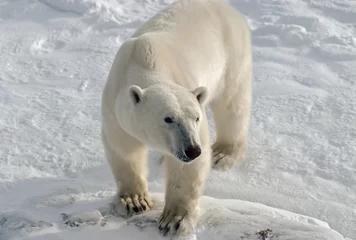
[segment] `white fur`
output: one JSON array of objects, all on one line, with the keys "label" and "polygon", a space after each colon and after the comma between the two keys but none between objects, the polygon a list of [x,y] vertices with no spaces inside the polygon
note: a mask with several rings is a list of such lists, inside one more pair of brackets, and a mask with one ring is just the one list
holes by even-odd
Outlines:
[{"label": "white fur", "polygon": [[[159,227],[163,233],[182,234],[194,231],[199,215],[199,199],[211,167],[218,169],[228,169],[234,167],[246,152],[251,100],[252,59],[249,28],[243,17],[235,10],[223,2],[216,0],[179,0],[150,19],[133,34],[132,38],[123,43],[115,58],[103,93],[102,104],[102,138],[106,156],[118,185],[117,207],[120,213],[126,216],[149,209],[153,204],[149,196],[146,178],[147,172],[147,147],[164,153],[167,179],[165,208],[162,214]],[[206,114],[204,108],[208,103],[213,110],[217,134],[216,142],[210,146]],[[197,152],[197,147],[190,153],[187,149],[192,146],[200,146],[201,154],[189,163],[183,163]]]}]

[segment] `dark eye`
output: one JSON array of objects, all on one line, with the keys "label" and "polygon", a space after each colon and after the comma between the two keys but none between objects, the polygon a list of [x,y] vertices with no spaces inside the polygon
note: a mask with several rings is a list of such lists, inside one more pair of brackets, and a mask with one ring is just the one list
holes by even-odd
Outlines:
[{"label": "dark eye", "polygon": [[167,118],[164,118],[164,121],[169,124],[173,123],[173,119],[169,117],[165,117]]},{"label": "dark eye", "polygon": [[196,121],[197,123],[200,119],[198,116],[196,119]]}]

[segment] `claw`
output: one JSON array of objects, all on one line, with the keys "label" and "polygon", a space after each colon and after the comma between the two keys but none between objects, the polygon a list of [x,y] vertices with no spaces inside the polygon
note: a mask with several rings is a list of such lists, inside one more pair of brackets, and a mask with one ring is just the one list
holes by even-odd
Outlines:
[{"label": "claw", "polygon": [[168,231],[169,233],[170,228],[168,227],[166,227],[163,232],[163,235],[166,236],[167,236]]},{"label": "claw", "polygon": [[148,206],[153,206],[153,204],[151,200],[148,196],[147,194],[129,194],[131,195],[125,194],[120,194],[119,197],[118,202],[114,203],[115,205],[114,209],[115,208],[120,212],[126,216],[129,216],[138,214],[145,211],[149,210],[151,208]]},{"label": "claw", "polygon": [[174,227],[176,231],[179,229],[180,225],[180,221],[176,223]]},{"label": "claw", "polygon": [[226,157],[226,155],[222,155],[221,157],[214,162],[215,165],[219,163],[220,161],[221,160]]}]

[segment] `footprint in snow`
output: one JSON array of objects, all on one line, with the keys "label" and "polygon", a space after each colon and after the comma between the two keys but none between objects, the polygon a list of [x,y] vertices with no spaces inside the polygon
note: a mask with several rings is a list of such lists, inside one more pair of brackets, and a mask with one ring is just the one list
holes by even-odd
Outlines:
[{"label": "footprint in snow", "polygon": [[25,213],[23,212],[13,211],[10,211],[6,212],[1,212],[0,215],[0,227],[4,228],[6,230],[10,231],[31,232],[38,231],[47,228],[54,226],[52,225],[54,224],[39,220],[36,220],[32,218]]},{"label": "footprint in snow", "polygon": [[68,225],[70,227],[79,227],[85,225],[94,225],[99,224],[103,227],[106,223],[106,219],[103,216],[99,210],[92,210],[94,211],[80,212],[70,214],[62,213],[61,215],[64,222],[64,224]]}]

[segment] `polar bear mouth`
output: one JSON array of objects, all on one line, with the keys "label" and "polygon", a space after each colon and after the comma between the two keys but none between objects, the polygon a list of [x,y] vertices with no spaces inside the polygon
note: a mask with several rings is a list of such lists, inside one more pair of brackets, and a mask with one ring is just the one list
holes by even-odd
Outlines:
[{"label": "polar bear mouth", "polygon": [[196,159],[191,159],[181,154],[176,154],[175,156],[178,160],[183,162],[185,163],[189,163],[195,160]]}]

